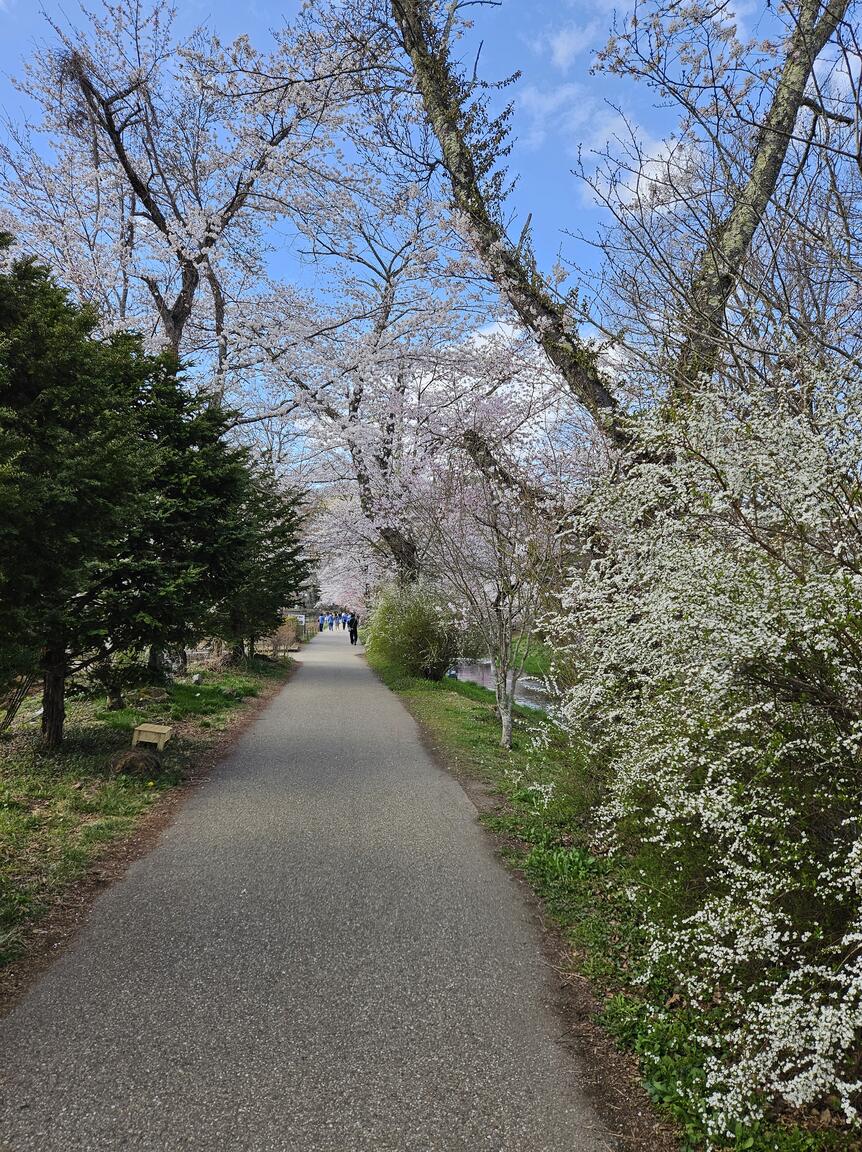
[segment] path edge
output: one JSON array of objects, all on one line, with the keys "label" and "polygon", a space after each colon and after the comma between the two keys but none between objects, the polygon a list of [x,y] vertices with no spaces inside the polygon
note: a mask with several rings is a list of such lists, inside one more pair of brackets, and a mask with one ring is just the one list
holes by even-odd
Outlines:
[{"label": "path edge", "polygon": [[[635,1055],[622,1049],[596,1019],[602,1004],[586,978],[578,972],[575,958],[561,928],[548,916],[543,901],[505,855],[506,837],[477,821],[494,857],[517,884],[541,942],[543,963],[547,969],[547,986],[553,997],[551,1007],[562,1027],[558,1040],[578,1066],[585,1092],[616,1142],[613,1152],[680,1152],[680,1132],[666,1119],[662,1117],[647,1094]],[[363,660],[379,682],[399,700],[414,722],[422,746],[437,768],[458,783],[478,815],[496,810],[504,800],[502,794],[474,776],[451,756],[444,743],[414,710],[408,695],[390,687],[361,653]]]},{"label": "path edge", "polygon": [[131,865],[149,854],[157,845],[164,831],[171,825],[190,796],[231,753],[240,739],[287,687],[302,665],[302,661],[294,658],[284,678],[264,687],[239,714],[230,715],[226,729],[195,757],[182,781],[160,797],[142,817],[132,832],[112,843],[94,860],[84,873],[64,889],[55,906],[22,931],[23,954],[0,968],[0,1019],[10,1014],[36,982],[75,939],[86,923],[93,904],[101,894],[124,877]]}]

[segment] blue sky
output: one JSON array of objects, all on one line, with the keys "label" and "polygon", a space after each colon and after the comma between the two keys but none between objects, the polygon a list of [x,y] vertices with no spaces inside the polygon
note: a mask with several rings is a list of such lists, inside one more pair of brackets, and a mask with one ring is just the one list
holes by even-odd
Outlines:
[{"label": "blue sky", "polygon": [[[520,179],[511,203],[521,224],[529,211],[533,214],[534,239],[541,266],[549,268],[559,249],[589,261],[589,253],[563,234],[566,230],[592,232],[598,219],[581,183],[571,174],[579,149],[597,148],[620,126],[615,105],[643,127],[648,140],[656,138],[658,120],[647,90],[605,76],[593,77],[588,74],[592,52],[603,45],[613,18],[614,4],[609,0],[505,0],[500,8],[475,8],[475,38],[484,40],[481,73],[487,78],[497,78],[520,69],[523,77],[507,94],[516,102],[515,131],[518,138],[509,166]],[[39,9],[75,17],[79,0],[0,0],[0,104],[13,120],[22,117],[21,98],[9,82],[33,47],[48,31]],[[246,32],[255,43],[268,44],[270,29],[297,10],[295,0],[254,0],[244,3],[233,0],[180,0],[179,26],[184,30],[205,21],[225,40]]]}]

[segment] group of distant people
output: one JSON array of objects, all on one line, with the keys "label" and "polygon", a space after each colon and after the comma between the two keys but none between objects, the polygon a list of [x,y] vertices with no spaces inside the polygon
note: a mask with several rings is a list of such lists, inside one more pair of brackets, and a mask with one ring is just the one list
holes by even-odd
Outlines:
[{"label": "group of distant people", "polygon": [[359,616],[355,613],[346,611],[339,613],[321,613],[318,618],[319,632],[323,632],[326,628],[330,631],[341,629],[348,632],[351,645],[356,645],[358,637]]}]

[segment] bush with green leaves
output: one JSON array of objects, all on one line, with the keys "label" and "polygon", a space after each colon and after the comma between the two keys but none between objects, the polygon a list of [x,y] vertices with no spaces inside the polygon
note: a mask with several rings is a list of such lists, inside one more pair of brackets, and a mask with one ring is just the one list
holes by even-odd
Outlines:
[{"label": "bush with green leaves", "polygon": [[370,652],[387,663],[394,665],[411,675],[440,680],[459,653],[460,636],[456,620],[443,597],[430,586],[417,582],[409,584],[394,584],[384,587],[377,595],[374,608],[368,621],[366,644]]}]

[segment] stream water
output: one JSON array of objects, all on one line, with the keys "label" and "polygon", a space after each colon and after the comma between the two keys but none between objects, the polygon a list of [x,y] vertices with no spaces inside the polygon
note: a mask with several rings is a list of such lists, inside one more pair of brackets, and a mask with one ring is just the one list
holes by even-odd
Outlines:
[{"label": "stream water", "polygon": [[[522,676],[519,680],[516,688],[515,699],[516,703],[543,711],[548,711],[551,701],[542,681],[534,677]],[[456,662],[457,678],[489,689],[494,690],[494,671],[490,661],[477,661],[461,659]]]}]

